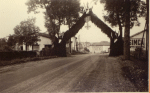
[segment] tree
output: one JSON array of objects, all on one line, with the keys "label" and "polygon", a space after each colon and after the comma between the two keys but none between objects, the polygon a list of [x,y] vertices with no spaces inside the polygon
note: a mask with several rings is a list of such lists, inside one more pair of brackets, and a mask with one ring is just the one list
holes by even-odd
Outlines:
[{"label": "tree", "polygon": [[0,51],[5,51],[4,48],[7,44],[7,42],[5,38],[1,38],[0,41]]},{"label": "tree", "polygon": [[101,3],[105,3],[105,8],[103,8],[107,11],[107,15],[104,16],[105,21],[108,21],[111,25],[112,26],[117,26],[119,27],[120,37],[122,40],[122,28],[125,27],[124,45],[124,51],[125,59],[129,59],[130,55],[130,43],[129,45],[130,39],[130,27],[131,29],[134,25],[139,26],[140,24],[138,20],[138,17],[145,16],[146,9],[145,4],[143,1],[139,0],[101,0]]},{"label": "tree", "polygon": [[14,35],[10,35],[7,41],[7,45],[12,48],[14,48],[14,46],[15,46],[17,42],[16,41],[16,37]]},{"label": "tree", "polygon": [[14,29],[14,31],[17,41],[18,44],[25,44],[26,45],[26,49],[27,51],[27,46],[32,45],[38,41],[39,39],[38,38],[38,34],[40,30],[39,27],[35,26],[35,20],[37,19],[33,18],[32,19],[28,19],[24,21],[21,21],[19,25],[17,25]]},{"label": "tree", "polygon": [[72,25],[74,21],[75,22],[76,21],[78,17],[78,13],[80,10],[80,5],[79,0],[31,0],[26,3],[26,4],[28,7],[28,11],[29,13],[33,11],[35,13],[39,12],[37,10],[38,8],[42,8],[46,10],[45,15],[45,21],[46,19],[45,25],[50,34],[50,35],[53,39],[56,34],[59,36],[60,25],[64,24],[68,24]]},{"label": "tree", "polygon": [[[80,5],[78,1],[76,0],[76,2],[72,2],[72,0],[71,0],[67,2],[66,3],[67,6],[65,7],[69,9],[67,10],[65,15],[66,17],[67,24],[70,31],[70,27],[71,28],[73,24],[75,24],[78,18],[79,18],[79,14],[78,14],[80,10]],[[69,39],[69,40],[70,54],[71,52],[71,39]]]},{"label": "tree", "polygon": [[[46,27],[53,42],[56,47],[58,46],[60,27],[63,24],[68,25],[68,29],[69,28],[75,23],[76,23],[77,19],[79,18],[79,14],[78,13],[80,10],[80,5],[79,0],[31,0],[26,3],[26,4],[28,7],[28,12],[34,11],[33,12],[37,13],[37,8],[42,8],[46,10],[45,15],[45,27]],[[63,42],[65,43],[68,41]],[[55,36],[57,35],[58,37]]]}]

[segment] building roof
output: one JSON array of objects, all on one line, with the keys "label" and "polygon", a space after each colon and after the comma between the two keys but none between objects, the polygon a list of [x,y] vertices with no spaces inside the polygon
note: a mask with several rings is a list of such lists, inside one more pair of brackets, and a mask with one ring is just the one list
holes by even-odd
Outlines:
[{"label": "building roof", "polygon": [[130,36],[131,37],[133,37],[142,33],[147,30],[142,30],[144,31],[141,31]]},{"label": "building roof", "polygon": [[39,33],[39,36],[44,36],[42,37],[50,38],[49,34],[43,33]]},{"label": "building roof", "polygon": [[110,46],[110,43],[107,41],[102,41],[100,42],[95,42],[90,45],[92,46]]},{"label": "building roof", "polygon": [[79,44],[78,44],[80,48],[82,48],[90,46],[92,44],[89,42],[79,42]]}]

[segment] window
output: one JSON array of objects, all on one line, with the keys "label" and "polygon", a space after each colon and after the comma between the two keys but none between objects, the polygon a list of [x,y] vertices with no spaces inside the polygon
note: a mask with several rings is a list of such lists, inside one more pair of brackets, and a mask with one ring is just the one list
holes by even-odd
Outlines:
[{"label": "window", "polygon": [[51,48],[52,45],[45,45],[45,48]]}]

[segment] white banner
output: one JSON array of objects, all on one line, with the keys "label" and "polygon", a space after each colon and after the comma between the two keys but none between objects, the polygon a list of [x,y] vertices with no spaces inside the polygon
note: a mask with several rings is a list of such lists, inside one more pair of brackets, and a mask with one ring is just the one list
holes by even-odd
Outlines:
[{"label": "white banner", "polygon": [[141,42],[142,44],[142,46],[143,48],[145,44],[145,39],[143,38],[143,43],[142,43],[142,39],[142,38],[131,38],[130,41],[130,46],[134,47],[138,47],[136,46],[140,47],[141,46]]}]

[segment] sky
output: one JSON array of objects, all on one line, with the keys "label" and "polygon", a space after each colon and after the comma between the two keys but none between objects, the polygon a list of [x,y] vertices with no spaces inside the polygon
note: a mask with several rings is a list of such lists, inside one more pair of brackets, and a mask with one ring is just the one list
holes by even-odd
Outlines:
[{"label": "sky", "polygon": [[[34,12],[28,14],[27,11],[27,6],[24,4],[29,0],[0,0],[0,38],[6,37],[12,34],[14,34],[14,30],[13,30],[16,25],[19,25],[20,22],[26,20],[28,18],[32,18],[36,17],[36,24],[34,25],[40,26],[38,27],[42,30],[39,32],[46,32],[46,28],[44,26],[45,19],[44,18],[44,14],[42,12],[37,14],[32,13]],[[88,23],[90,26],[89,30],[84,27],[87,25],[87,23],[80,29],[79,33],[77,33],[76,37],[79,37],[81,42],[95,42],[106,41],[110,41],[110,40],[105,34],[101,32],[101,30],[94,25],[90,20]],[[99,3],[95,4],[91,3],[91,0],[85,0],[81,0],[82,4],[82,5],[87,4],[87,1],[89,2],[89,7],[93,6],[92,12],[93,11],[94,15],[95,13],[104,23],[104,21],[103,17],[104,13],[103,5]],[[131,29],[130,35],[132,35],[143,30],[144,30],[145,20],[143,17],[142,19],[138,20],[141,22],[141,26],[139,27],[137,27],[137,26]],[[63,25],[62,24],[60,31],[61,29],[61,32],[68,30],[68,27]],[[118,32],[118,28],[112,28],[106,21],[105,23],[115,31]]]}]

